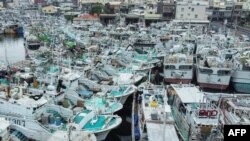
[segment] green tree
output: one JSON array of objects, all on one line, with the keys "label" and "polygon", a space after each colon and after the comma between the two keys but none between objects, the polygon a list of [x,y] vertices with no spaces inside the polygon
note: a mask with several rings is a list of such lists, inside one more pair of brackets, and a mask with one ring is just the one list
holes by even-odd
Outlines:
[{"label": "green tree", "polygon": [[104,13],[107,14],[114,14],[114,9],[115,8],[111,7],[110,3],[106,3],[104,7]]},{"label": "green tree", "polygon": [[98,15],[102,13],[103,9],[103,5],[99,3],[98,3],[93,6],[92,7],[89,13],[92,14],[98,14]]}]

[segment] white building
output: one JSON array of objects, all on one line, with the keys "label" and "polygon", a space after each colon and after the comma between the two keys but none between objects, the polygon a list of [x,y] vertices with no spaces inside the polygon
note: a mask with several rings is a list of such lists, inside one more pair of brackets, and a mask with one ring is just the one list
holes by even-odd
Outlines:
[{"label": "white building", "polygon": [[[209,0],[209,6],[214,8],[225,8],[225,3],[226,3],[226,1],[228,1],[228,0]],[[230,1],[230,0],[229,0]]]},{"label": "white building", "polygon": [[200,0],[187,0],[189,1],[185,1],[177,2],[176,6],[176,10],[175,21],[178,22],[184,22],[201,23],[209,23],[208,19],[207,10],[205,10],[209,7],[209,3],[208,1]]}]

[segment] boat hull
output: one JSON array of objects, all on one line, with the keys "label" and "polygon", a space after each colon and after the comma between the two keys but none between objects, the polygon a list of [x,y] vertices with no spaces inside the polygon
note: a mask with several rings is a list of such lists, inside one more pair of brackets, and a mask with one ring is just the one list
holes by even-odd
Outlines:
[{"label": "boat hull", "polygon": [[187,84],[191,83],[192,79],[178,79],[170,78],[166,78],[164,79],[165,83],[169,84],[167,83],[176,84],[182,83],[183,84]]},{"label": "boat hull", "polygon": [[24,33],[24,31],[23,27],[20,26],[16,28],[16,34],[21,35],[25,34]]},{"label": "boat hull", "polygon": [[244,83],[234,82],[232,83],[235,90],[236,91],[242,93],[250,93],[250,83]]},{"label": "boat hull", "polygon": [[250,93],[250,80],[249,75],[250,77],[250,71],[241,71],[237,70],[239,71],[235,71],[232,76],[232,84],[235,90],[236,91],[242,93]]},{"label": "boat hull", "polygon": [[227,89],[229,85],[216,84],[206,83],[199,83],[199,86],[202,88],[215,89],[219,90],[223,90]]},{"label": "boat hull", "polygon": [[97,141],[101,141],[105,140],[107,136],[111,130],[107,130],[107,131],[96,133],[95,134],[95,135],[97,139]]},{"label": "boat hull", "polygon": [[[166,63],[164,66],[164,80],[166,84],[177,84],[181,83],[183,84],[187,84],[191,83],[191,82],[193,78],[193,68],[192,64],[186,63],[188,64],[180,64],[178,63],[174,64],[170,64]],[[189,68],[184,70],[180,67],[184,67],[182,66],[189,66]],[[172,69],[168,68],[168,66],[174,66],[175,69],[171,68]]]},{"label": "boat hull", "polygon": [[16,33],[15,29],[5,29],[4,32],[6,34],[16,34]]},{"label": "boat hull", "polygon": [[31,50],[38,50],[40,47],[40,43],[37,43],[33,44],[27,43],[27,48]]},{"label": "boat hull", "polygon": [[130,95],[125,95],[125,96],[118,98],[118,101],[122,104],[124,104],[125,103],[127,99]]},{"label": "boat hull", "polygon": [[[230,68],[213,68],[199,67],[197,71],[197,81],[200,87],[202,88],[213,89],[220,90],[224,90],[228,88],[229,86],[230,81],[232,73]],[[219,71],[226,71],[229,73],[225,74],[218,74]]]}]

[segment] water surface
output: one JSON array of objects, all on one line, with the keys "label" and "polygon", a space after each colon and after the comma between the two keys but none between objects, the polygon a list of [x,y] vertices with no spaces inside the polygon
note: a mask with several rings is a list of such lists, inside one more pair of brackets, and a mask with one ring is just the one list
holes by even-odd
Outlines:
[{"label": "water surface", "polygon": [[25,54],[24,41],[23,37],[19,37],[14,35],[0,35],[0,62],[2,62],[6,63],[6,56],[7,54],[7,59],[10,64],[20,61],[25,60]]}]

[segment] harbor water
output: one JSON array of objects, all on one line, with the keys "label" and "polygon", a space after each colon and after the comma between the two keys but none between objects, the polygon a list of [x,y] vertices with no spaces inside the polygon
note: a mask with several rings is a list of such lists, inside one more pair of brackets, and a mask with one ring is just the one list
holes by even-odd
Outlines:
[{"label": "harbor water", "polygon": [[0,35],[0,62],[2,62],[6,63],[6,57],[7,59],[7,60],[10,64],[25,60],[25,54],[24,41],[23,37],[19,37],[15,35]]}]

